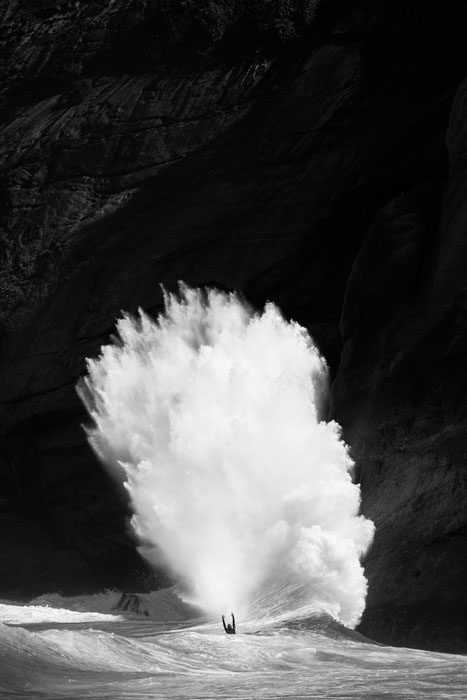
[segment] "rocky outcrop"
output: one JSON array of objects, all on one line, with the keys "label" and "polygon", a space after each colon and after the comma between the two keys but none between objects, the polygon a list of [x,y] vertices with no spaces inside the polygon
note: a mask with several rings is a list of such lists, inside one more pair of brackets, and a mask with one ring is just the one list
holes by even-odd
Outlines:
[{"label": "rocky outcrop", "polygon": [[117,603],[113,606],[112,610],[119,610],[125,612],[129,612],[135,614],[149,616],[149,612],[144,606],[140,597],[136,594],[132,594],[123,592],[120,598]]},{"label": "rocky outcrop", "polygon": [[341,322],[344,343],[340,366],[333,388],[334,412],[346,427],[346,435],[352,445],[364,497],[364,512],[376,522],[376,538],[365,565],[371,583],[362,629],[376,639],[400,643],[401,635],[408,634],[411,644],[457,650],[467,649],[465,597],[467,528],[466,517],[467,483],[463,465],[467,456],[465,355],[467,347],[466,281],[467,245],[464,234],[466,170],[465,98],[467,87],[463,82],[454,100],[447,137],[450,170],[441,203],[436,180],[397,197],[378,214],[356,259],[348,281]]},{"label": "rocky outcrop", "polygon": [[[465,450],[465,397],[462,361],[465,352],[464,137],[465,87],[456,91],[463,77],[464,42],[459,39],[464,11],[436,3],[324,1],[310,36],[283,52],[254,45],[252,51],[192,64],[149,53],[148,2],[40,3],[10,0],[3,10],[3,116],[0,143],[3,264],[1,275],[3,332],[0,350],[0,395],[2,511],[9,525],[0,544],[3,563],[12,559],[12,542],[21,541],[15,567],[2,567],[1,594],[18,596],[116,585],[128,591],[164,584],[138,558],[127,524],[128,506],[87,447],[80,424],[85,419],[74,389],[87,356],[95,355],[111,333],[120,310],[161,309],[160,282],[171,288],[179,280],[241,290],[255,306],[270,298],[312,332],[332,366],[331,411],[343,425],[357,462],[356,475],[363,485],[363,511],[377,522],[377,537],[366,563],[370,586],[362,632],[382,641],[462,650],[466,642],[461,600],[466,578],[460,554],[465,535],[463,463]],[[41,577],[33,573],[52,559]]]},{"label": "rocky outcrop", "polygon": [[439,273],[432,251],[437,251],[436,197],[420,199],[420,191],[405,194],[380,213],[355,261],[349,280],[342,319],[343,353],[333,392],[335,414],[346,427],[346,435],[351,443],[364,498],[363,511],[376,522],[376,539],[365,564],[371,584],[362,629],[372,638],[397,643],[409,631],[411,644],[422,646],[442,644],[446,650],[465,649],[465,617],[464,584],[467,574],[464,553],[467,534],[465,519],[466,480],[462,467],[466,456],[467,442],[464,401],[465,383],[463,368],[466,337],[466,315],[461,300],[464,292],[453,276],[449,295],[433,294],[433,285]]}]

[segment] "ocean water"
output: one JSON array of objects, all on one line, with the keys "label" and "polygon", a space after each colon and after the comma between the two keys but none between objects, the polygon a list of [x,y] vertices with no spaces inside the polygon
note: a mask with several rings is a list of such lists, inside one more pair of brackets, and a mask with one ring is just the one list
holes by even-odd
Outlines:
[{"label": "ocean water", "polygon": [[[360,488],[353,478],[353,464],[337,423],[326,418],[327,364],[305,329],[283,317],[272,303],[257,313],[235,295],[181,286],[179,296],[165,295],[166,311],[154,320],[142,312],[137,316],[124,315],[117,325],[118,336],[88,363],[88,372],[78,389],[89,413],[88,440],[102,462],[127,493],[133,514],[132,524],[142,555],[155,565],[167,567],[185,590],[166,590],[139,597],[142,615],[116,611],[119,593],[74,598],[46,595],[23,607],[7,601],[0,605],[0,699],[171,698],[467,698],[467,678],[465,657],[380,646],[353,631],[364,609],[368,583],[360,560],[371,545],[375,525],[360,514]],[[219,616],[235,608],[238,634],[225,635]]]},{"label": "ocean water", "polygon": [[43,597],[24,607],[6,602],[0,605],[0,695],[1,699],[106,698],[113,700],[152,698],[436,698],[467,698],[467,666],[465,657],[411,649],[382,646],[341,625],[326,614],[301,614],[290,609],[281,616],[268,616],[264,599],[247,619],[237,619],[237,635],[225,635],[220,620],[193,616],[193,609],[183,603],[172,589],[139,597],[149,616],[121,613],[111,609],[120,597],[118,593],[78,598]]}]

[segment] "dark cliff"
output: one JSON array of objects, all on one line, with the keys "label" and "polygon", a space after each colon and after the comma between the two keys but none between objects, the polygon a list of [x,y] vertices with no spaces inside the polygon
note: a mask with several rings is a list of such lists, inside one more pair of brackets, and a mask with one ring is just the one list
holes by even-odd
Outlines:
[{"label": "dark cliff", "polygon": [[360,630],[382,642],[466,651],[466,375],[464,364],[467,347],[466,295],[467,157],[467,51],[463,37],[467,12],[454,2],[336,2],[297,3],[284,16],[277,1],[275,22],[220,12],[229,2],[203,3],[217,8],[216,22],[167,14],[167,3],[126,0],[95,2],[8,0],[0,11],[2,76],[0,145],[1,273],[0,427],[1,431],[0,595],[23,598],[53,589],[71,592],[115,585],[135,590],[165,582],[140,561],[127,527],[127,505],[88,449],[80,424],[85,419],[74,388],[85,363],[109,337],[120,310],[161,309],[160,281],[170,288],[179,280],[240,290],[254,306],[270,299],[310,330],[330,362],[333,380],[330,411],[342,424],[357,463],[356,476],[362,485],[363,512],[376,521],[377,535],[366,562],[370,596]]}]

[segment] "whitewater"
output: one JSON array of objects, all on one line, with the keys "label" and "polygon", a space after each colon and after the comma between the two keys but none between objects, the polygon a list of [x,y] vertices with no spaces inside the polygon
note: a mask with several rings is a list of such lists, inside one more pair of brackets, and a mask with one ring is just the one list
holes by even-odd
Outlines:
[{"label": "whitewater", "polygon": [[[117,334],[96,358],[87,359],[87,373],[77,388],[91,418],[85,429],[91,446],[117,482],[126,490],[133,514],[131,525],[142,555],[156,568],[167,570],[177,583],[173,588],[136,595],[137,613],[121,610],[121,590],[69,599],[54,592],[23,605],[8,601],[0,602],[0,698],[295,698],[466,697],[465,657],[381,646],[355,632],[365,606],[367,583],[361,561],[373,541],[374,524],[360,514],[360,487],[352,478],[354,466],[338,425],[327,417],[327,364],[305,329],[285,319],[272,303],[257,313],[236,295],[212,290],[193,290],[181,284],[179,294],[164,294],[165,308],[155,320],[140,310],[136,317],[125,313],[117,324]],[[220,620],[235,611],[238,634],[226,636]]]},{"label": "whitewater", "polygon": [[465,657],[417,650],[379,646],[324,614],[292,619],[255,618],[255,610],[247,620],[238,619],[238,633],[234,636],[225,635],[219,619],[195,618],[173,591],[161,591],[140,597],[150,617],[110,610],[121,594],[116,593],[78,598],[44,596],[27,606],[0,603],[0,697],[6,700],[107,698],[111,700],[177,698],[428,698],[465,698],[467,679]]},{"label": "whitewater", "polygon": [[142,544],[141,553],[156,566],[165,566],[185,585],[187,598],[207,612],[218,616],[233,609],[243,617],[260,591],[268,597],[268,610],[282,611],[284,590],[301,612],[326,611],[345,624],[355,626],[364,608],[366,580],[359,560],[372,540],[374,525],[359,514],[360,489],[351,479],[352,463],[336,422],[324,420],[327,386],[327,366],[306,330],[295,323],[286,321],[271,303],[257,314],[235,295],[212,290],[193,290],[181,284],[179,295],[165,293],[165,310],[154,321],[140,310],[138,317],[124,315],[117,325],[118,338],[102,348],[99,358],[88,360],[88,373],[78,389],[93,422],[87,429],[90,444],[117,480],[128,490],[133,511],[132,525]]}]

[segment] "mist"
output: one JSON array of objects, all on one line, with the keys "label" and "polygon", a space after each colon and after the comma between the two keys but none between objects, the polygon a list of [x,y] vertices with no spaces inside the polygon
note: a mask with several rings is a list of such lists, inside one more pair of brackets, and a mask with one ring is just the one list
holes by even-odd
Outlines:
[{"label": "mist", "polygon": [[337,422],[322,420],[327,388],[327,365],[305,329],[284,319],[274,304],[267,304],[261,313],[256,313],[234,294],[195,290],[182,286],[178,295],[165,294],[165,310],[155,321],[140,310],[138,316],[124,315],[118,322],[116,340],[102,348],[98,359],[87,359],[87,372],[78,389],[92,419],[87,431],[90,444],[117,480],[128,490],[133,512],[132,525],[141,542],[141,553],[155,565],[164,565],[181,581],[186,597],[212,615],[234,611],[244,615],[287,611],[326,611],[348,626],[356,626],[364,609],[367,584],[360,560],[372,541],[373,523],[359,514],[360,488],[351,479],[352,462]]}]

